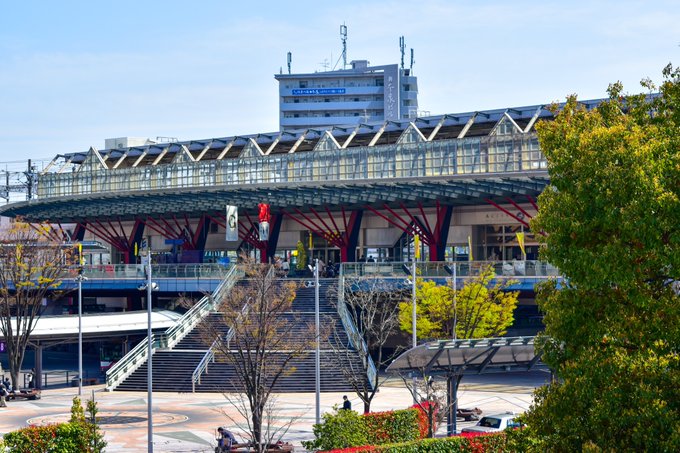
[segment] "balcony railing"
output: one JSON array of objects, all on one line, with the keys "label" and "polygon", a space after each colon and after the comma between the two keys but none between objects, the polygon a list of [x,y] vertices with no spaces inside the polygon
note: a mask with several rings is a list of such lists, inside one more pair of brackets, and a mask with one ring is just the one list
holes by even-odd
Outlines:
[{"label": "balcony railing", "polygon": [[[154,279],[172,278],[201,279],[223,279],[229,271],[229,267],[218,264],[154,264],[152,267],[152,275]],[[112,264],[110,265],[95,265],[83,267],[83,275],[88,278],[99,279],[135,279],[146,278],[145,270],[145,266],[140,264]]]},{"label": "balcony railing", "polygon": [[[417,262],[417,275],[424,278],[447,277],[452,277],[455,269],[456,277],[465,278],[478,275],[480,269],[491,266],[497,277],[507,277],[515,279],[528,278],[539,278],[560,277],[561,275],[558,269],[547,262],[531,260],[510,260],[506,261],[479,261],[453,262]],[[401,278],[411,274],[412,262],[361,262],[359,263],[342,263],[342,273],[345,278],[367,277],[371,276]]]}]

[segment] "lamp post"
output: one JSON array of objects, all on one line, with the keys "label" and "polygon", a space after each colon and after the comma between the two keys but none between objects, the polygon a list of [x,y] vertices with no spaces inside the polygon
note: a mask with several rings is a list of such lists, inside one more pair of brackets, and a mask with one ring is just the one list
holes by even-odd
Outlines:
[{"label": "lamp post", "polygon": [[[447,376],[447,406],[448,404],[447,431],[448,435],[454,435],[457,430],[457,415],[458,403],[457,399],[458,383],[458,375],[450,376]],[[453,329],[452,336],[454,347],[457,339],[457,334],[456,330],[457,326],[457,266],[454,260],[452,268],[446,265],[445,268],[452,276],[453,296]]]},{"label": "lamp post", "polygon": [[152,332],[152,281],[151,260],[149,255],[147,262],[147,305],[147,310],[148,324],[147,331],[148,349],[147,353],[148,357],[148,384],[147,388],[148,398],[148,452],[153,453],[153,434],[152,411],[152,381],[153,377],[152,362],[153,343]]},{"label": "lamp post", "polygon": [[78,269],[78,274],[75,279],[78,284],[78,395],[82,396],[82,386],[83,364],[83,354],[82,323],[82,282],[88,279],[83,274],[83,268],[81,265]]},{"label": "lamp post", "polygon": [[[416,307],[417,299],[417,293],[416,270],[416,258],[414,252],[414,257],[412,265],[412,270],[411,274],[412,280],[412,346],[414,349],[417,345],[417,321],[416,323],[417,311]],[[413,400],[414,404],[418,404],[416,393],[417,379],[414,375],[412,384],[413,386]]]},{"label": "lamp post", "polygon": [[152,282],[151,259],[150,252],[147,260],[146,275],[147,279],[145,284],[137,288],[142,291],[146,290],[147,300],[147,343],[148,347],[147,352],[147,361],[148,365],[147,374],[147,393],[148,407],[147,411],[148,425],[148,452],[153,453],[153,427],[152,404],[152,382],[153,378],[152,363],[153,342],[152,333],[152,291],[158,289],[157,284]]},{"label": "lamp post", "polygon": [[315,302],[315,336],[316,340],[315,361],[315,374],[316,420],[316,424],[321,424],[320,407],[320,347],[319,343],[320,337],[320,316],[319,314],[320,310],[319,303],[320,305],[319,294],[319,268],[318,259],[315,259],[315,267],[307,266],[314,272]]}]

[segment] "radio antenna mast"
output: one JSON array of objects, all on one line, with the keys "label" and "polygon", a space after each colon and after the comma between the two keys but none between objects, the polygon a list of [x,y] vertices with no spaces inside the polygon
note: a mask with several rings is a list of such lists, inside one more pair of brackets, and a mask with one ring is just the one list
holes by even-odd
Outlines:
[{"label": "radio antenna mast", "polygon": [[400,36],[399,39],[399,43],[401,55],[401,68],[403,71],[404,67],[404,61],[405,45],[405,41],[404,36]]},{"label": "radio antenna mast", "polygon": [[411,59],[410,57],[410,70],[412,76],[412,69],[415,62],[414,55],[414,50],[412,47],[410,50]]},{"label": "radio antenna mast", "polygon": [[342,51],[343,69],[346,69],[347,63],[347,26],[344,24],[340,26],[340,32],[342,43]]},{"label": "radio antenna mast", "polygon": [[287,64],[288,74],[291,74],[292,52],[291,54],[290,50],[287,54]]}]

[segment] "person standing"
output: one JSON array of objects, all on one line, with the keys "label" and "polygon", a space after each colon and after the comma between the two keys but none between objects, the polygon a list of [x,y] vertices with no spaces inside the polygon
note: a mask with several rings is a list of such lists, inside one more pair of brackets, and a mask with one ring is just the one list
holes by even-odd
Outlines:
[{"label": "person standing", "polygon": [[5,384],[0,384],[0,407],[7,407],[6,402],[6,398],[9,394],[4,385]]},{"label": "person standing", "polygon": [[342,409],[345,410],[350,410],[352,409],[351,404],[351,402],[346,395],[343,395],[343,405]]}]

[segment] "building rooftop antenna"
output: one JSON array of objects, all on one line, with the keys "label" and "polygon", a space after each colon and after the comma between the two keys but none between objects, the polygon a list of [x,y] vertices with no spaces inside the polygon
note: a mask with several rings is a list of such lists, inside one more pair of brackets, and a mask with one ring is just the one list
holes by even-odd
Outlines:
[{"label": "building rooftop antenna", "polygon": [[414,55],[414,50],[412,47],[410,50],[410,72],[412,76],[412,69],[415,62]]},{"label": "building rooftop antenna", "polygon": [[404,36],[400,36],[399,39],[399,43],[401,55],[401,68],[403,71],[404,67],[404,63],[405,45],[405,41]]},{"label": "building rooftop antenna", "polygon": [[287,67],[288,73],[290,76],[291,72],[292,54],[290,51],[287,54]]},{"label": "building rooftop antenna", "polygon": [[342,51],[343,69],[346,69],[347,63],[347,26],[344,24],[340,26],[340,32],[342,43]]}]

